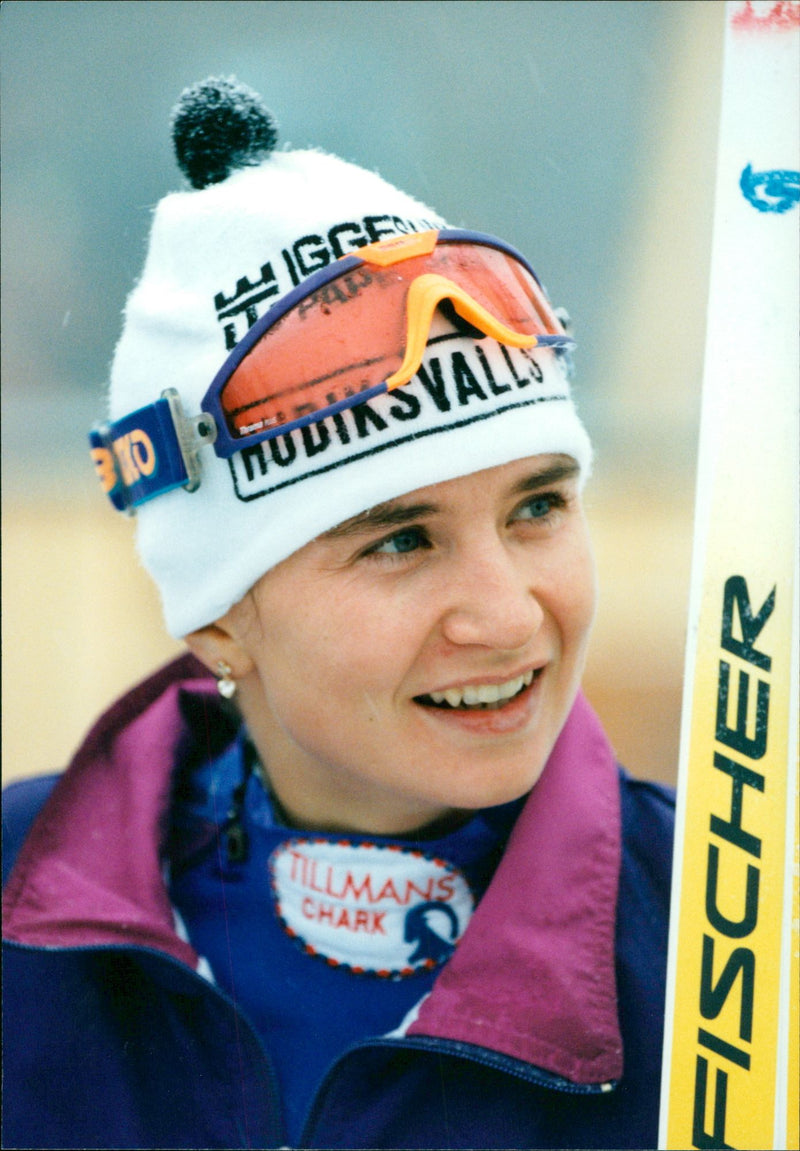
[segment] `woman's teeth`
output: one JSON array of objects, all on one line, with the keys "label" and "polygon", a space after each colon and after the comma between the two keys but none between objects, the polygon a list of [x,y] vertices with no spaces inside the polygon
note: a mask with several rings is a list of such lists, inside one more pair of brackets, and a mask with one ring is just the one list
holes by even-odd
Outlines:
[{"label": "woman's teeth", "polygon": [[434,704],[441,706],[446,704],[453,708],[471,707],[480,708],[491,708],[500,706],[530,685],[534,677],[534,671],[532,670],[503,684],[470,685],[461,689],[451,688],[441,692],[431,692],[428,697]]}]

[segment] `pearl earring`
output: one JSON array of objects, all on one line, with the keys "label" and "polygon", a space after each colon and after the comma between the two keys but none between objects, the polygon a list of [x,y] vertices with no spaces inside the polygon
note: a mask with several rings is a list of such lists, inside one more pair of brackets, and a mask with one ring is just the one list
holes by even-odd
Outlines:
[{"label": "pearl earring", "polygon": [[237,685],[232,676],[232,668],[224,661],[219,661],[217,666],[219,677],[217,684],[217,689],[219,693],[224,699],[228,700],[232,699],[237,690]]}]

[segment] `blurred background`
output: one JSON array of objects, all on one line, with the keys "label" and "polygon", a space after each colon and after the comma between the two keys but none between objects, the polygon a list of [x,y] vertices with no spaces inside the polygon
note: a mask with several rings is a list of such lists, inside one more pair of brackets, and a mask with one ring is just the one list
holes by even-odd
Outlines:
[{"label": "blurred background", "polygon": [[453,224],[498,234],[526,252],[556,301],[571,312],[579,341],[577,397],[598,452],[587,501],[598,555],[602,599],[585,686],[624,762],[636,774],[674,781],[678,746],[723,29],[722,0],[512,0],[88,0],[5,0],[0,10],[2,110],[3,765],[6,779],[63,766],[101,707],[180,648],[162,629],[157,596],[137,563],[130,522],[112,512],[93,476],[84,433],[104,411],[104,385],[127,293],[142,266],[152,208],[165,193],[182,185],[169,141],[169,113],[182,87],[209,74],[234,74],[260,92],[279,119],[283,143],[324,148],[368,167],[437,208]]}]

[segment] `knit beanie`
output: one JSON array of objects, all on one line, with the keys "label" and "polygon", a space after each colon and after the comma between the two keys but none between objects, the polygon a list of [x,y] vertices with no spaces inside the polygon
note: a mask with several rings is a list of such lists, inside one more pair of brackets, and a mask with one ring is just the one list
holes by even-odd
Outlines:
[{"label": "knit beanie", "polygon": [[[349,409],[220,458],[210,443],[199,449],[200,482],[195,491],[178,487],[142,504],[136,511],[137,542],[142,561],[160,590],[168,631],[179,638],[222,617],[267,571],[325,531],[375,505],[426,486],[541,453],[564,453],[578,461],[584,479],[590,467],[591,447],[572,403],[564,358],[549,348],[521,350],[464,332],[437,311],[421,366],[409,384]],[[341,257],[387,237],[447,227],[438,214],[373,173],[319,150],[276,150],[276,124],[255,93],[232,79],[212,78],[184,91],[172,119],[177,158],[192,187],[166,196],[156,207],[144,270],[126,304],[123,331],[114,356],[110,377],[109,418],[114,422],[155,401],[164,388],[176,389],[185,413],[200,415],[202,399],[222,365],[260,317],[312,274]]]}]

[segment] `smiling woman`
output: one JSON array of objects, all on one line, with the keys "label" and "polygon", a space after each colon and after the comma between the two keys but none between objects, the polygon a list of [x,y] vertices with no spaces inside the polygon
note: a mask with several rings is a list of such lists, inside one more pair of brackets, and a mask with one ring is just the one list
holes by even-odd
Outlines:
[{"label": "smiling woman", "polygon": [[[6,942],[4,1145],[63,1147],[642,1147],[656,1144],[672,807],[666,791],[628,778],[579,689],[596,600],[594,563],[582,504],[592,450],[570,395],[570,337],[525,258],[492,236],[449,230],[436,213],[365,170],[320,152],[274,151],[276,128],[254,92],[215,78],[185,92],[173,118],[176,152],[192,185],[157,206],[145,270],[130,297],[110,379],[110,422],[92,432],[92,452],[103,487],[117,508],[135,512],[140,552],[161,593],[167,627],[191,652],[139,685],[98,721],[64,776],[16,785],[7,798]],[[301,269],[298,253],[314,250],[316,264]]]},{"label": "smiling woman", "polygon": [[224,618],[187,636],[189,647],[212,669],[225,662],[238,683],[241,710],[257,749],[263,749],[272,787],[295,826],[388,835],[411,833],[436,820],[517,799],[535,784],[579,689],[594,602],[593,566],[574,461],[549,456],[516,461],[421,489],[359,515],[305,545],[266,574]]}]

